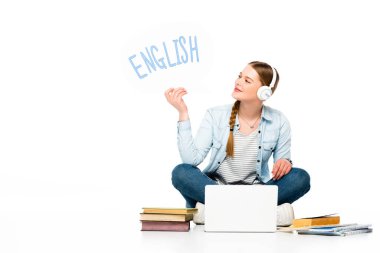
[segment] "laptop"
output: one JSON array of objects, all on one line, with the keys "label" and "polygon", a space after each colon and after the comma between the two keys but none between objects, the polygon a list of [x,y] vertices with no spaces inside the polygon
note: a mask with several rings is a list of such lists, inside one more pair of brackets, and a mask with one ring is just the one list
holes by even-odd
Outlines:
[{"label": "laptop", "polygon": [[204,230],[207,232],[275,232],[277,219],[277,207],[278,187],[274,185],[207,185],[205,191],[205,221]]}]

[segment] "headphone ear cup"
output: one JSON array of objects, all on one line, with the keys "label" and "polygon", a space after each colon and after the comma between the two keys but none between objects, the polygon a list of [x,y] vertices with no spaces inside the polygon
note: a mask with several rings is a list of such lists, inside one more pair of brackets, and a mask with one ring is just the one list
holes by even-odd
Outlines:
[{"label": "headphone ear cup", "polygon": [[262,86],[258,89],[257,94],[258,98],[263,101],[264,101],[270,98],[272,94],[272,91],[270,87],[266,86]]}]

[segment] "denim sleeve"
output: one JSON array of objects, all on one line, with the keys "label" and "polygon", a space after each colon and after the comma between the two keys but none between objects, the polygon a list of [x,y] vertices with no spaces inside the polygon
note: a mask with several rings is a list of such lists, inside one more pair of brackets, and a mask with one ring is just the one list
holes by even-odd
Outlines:
[{"label": "denim sleeve", "polygon": [[212,115],[208,110],[202,121],[199,129],[197,133],[195,138],[193,138],[191,127],[190,120],[178,122],[177,141],[179,152],[183,163],[191,164],[195,166],[199,165],[203,161],[207,155],[211,147],[212,143]]},{"label": "denim sleeve", "polygon": [[290,124],[286,117],[283,115],[281,115],[280,135],[275,149],[273,155],[274,162],[275,162],[280,159],[287,159],[291,160],[291,131]]}]

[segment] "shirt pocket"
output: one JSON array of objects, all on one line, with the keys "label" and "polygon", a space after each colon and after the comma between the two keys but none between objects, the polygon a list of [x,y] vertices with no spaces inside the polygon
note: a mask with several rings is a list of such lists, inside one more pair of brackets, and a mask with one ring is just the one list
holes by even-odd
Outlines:
[{"label": "shirt pocket", "polygon": [[276,142],[264,142],[263,145],[263,161],[267,161],[269,159],[275,148]]},{"label": "shirt pocket", "polygon": [[217,140],[213,140],[213,142],[211,148],[211,154],[210,159],[211,161],[215,160],[218,153],[219,153],[222,146],[222,143],[221,142]]},{"label": "shirt pocket", "polygon": [[211,148],[217,150],[219,150],[221,147],[221,142],[217,140],[213,140],[213,142]]}]

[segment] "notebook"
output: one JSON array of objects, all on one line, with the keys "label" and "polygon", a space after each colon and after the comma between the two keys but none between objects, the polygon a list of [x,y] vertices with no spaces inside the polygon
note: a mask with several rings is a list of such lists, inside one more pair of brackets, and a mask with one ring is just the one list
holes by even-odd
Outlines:
[{"label": "notebook", "polygon": [[205,189],[205,223],[204,230],[207,232],[276,232],[277,211],[277,205],[278,187],[273,185],[207,185]]}]

